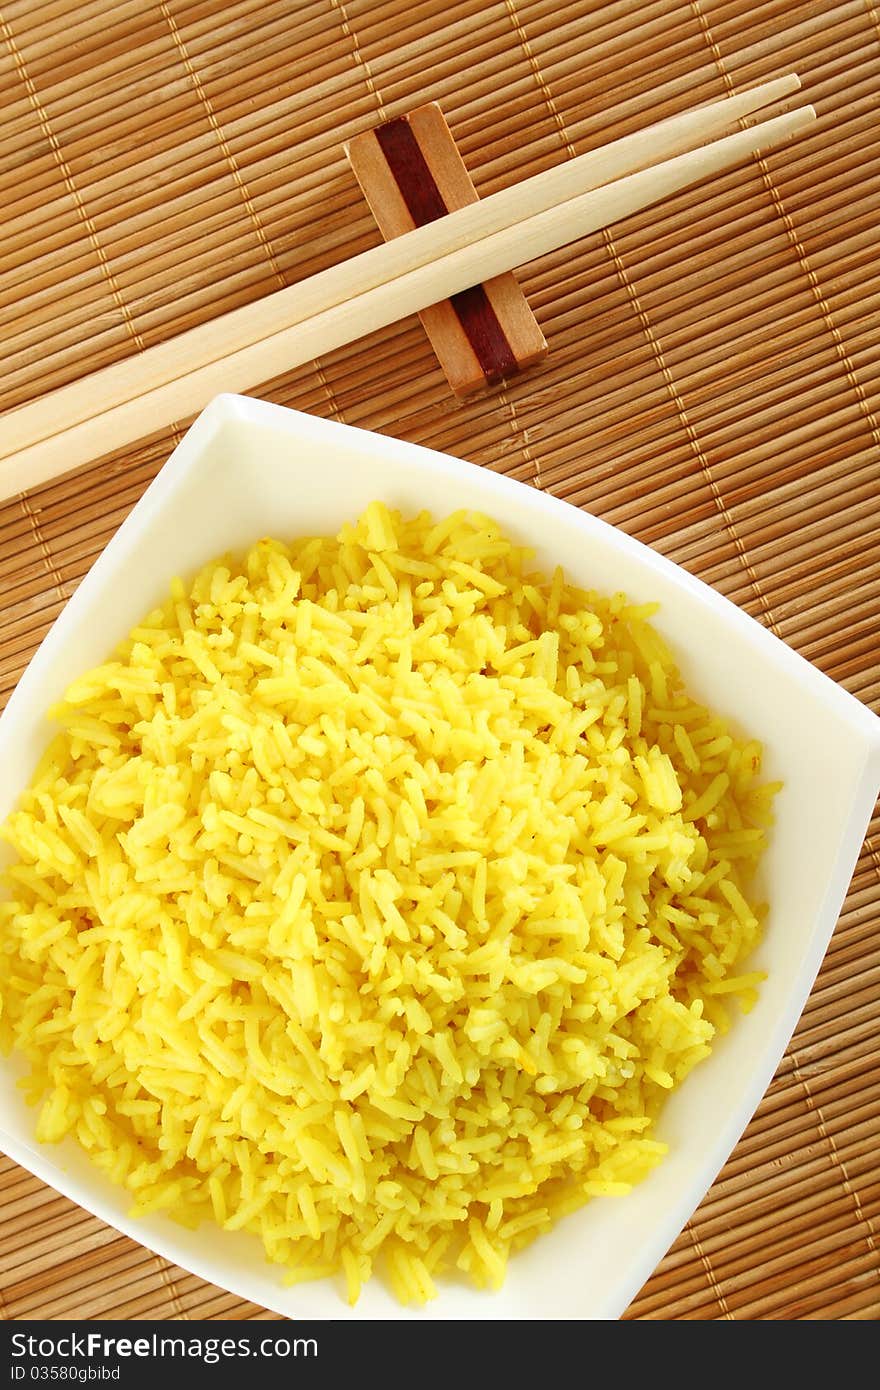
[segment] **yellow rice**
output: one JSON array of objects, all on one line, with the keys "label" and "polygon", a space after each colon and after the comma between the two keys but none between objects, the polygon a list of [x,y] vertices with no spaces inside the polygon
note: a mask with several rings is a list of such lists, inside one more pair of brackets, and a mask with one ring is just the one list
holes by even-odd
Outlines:
[{"label": "yellow rice", "polygon": [[748,880],[761,853],[774,787],[760,784],[760,748],[690,699],[646,608],[543,579],[490,519],[472,513],[405,519],[375,502],[335,539],[261,540],[244,558],[215,561],[143,620],[109,662],[76,680],[52,715],[61,727],[3,833],[17,852],[0,912],[0,1042],[29,1059],[28,1097],[41,1103],[37,1137],[50,1143],[71,1132],[110,1178],[133,1193],[136,1211],[254,1232],[291,1281],[337,1273],[352,1302],[377,1264],[405,1303],[431,1298],[438,1273],[464,1271],[478,1286],[500,1286],[509,1255],[594,1195],[626,1193],[664,1154],[652,1131],[661,1101],[707,1053],[732,999],[750,1008],[761,974],[741,968],[760,935]]}]

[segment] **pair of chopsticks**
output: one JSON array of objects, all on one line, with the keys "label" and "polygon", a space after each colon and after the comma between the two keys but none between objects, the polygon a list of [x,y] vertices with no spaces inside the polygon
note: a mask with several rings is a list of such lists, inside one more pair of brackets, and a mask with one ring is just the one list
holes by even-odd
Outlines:
[{"label": "pair of chopsticks", "polygon": [[199,411],[220,391],[242,392],[487,279],[513,269],[651,205],[696,182],[796,136],[816,118],[809,105],[720,138],[725,131],[764,106],[782,100],[801,88],[798,76],[791,73],[710,105],[677,115],[562,164],[246,306],[237,309],[0,416],[0,500],[27,490]]}]

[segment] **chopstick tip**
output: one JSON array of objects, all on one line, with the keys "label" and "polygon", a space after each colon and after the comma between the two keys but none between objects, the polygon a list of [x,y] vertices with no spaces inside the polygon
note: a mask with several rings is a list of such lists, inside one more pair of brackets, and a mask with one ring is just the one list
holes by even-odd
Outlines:
[{"label": "chopstick tip", "polygon": [[[794,109],[764,124],[764,129],[770,138],[765,148],[771,148],[801,134],[817,120],[817,113],[815,107],[809,104]],[[753,127],[754,132],[760,132],[762,127]]]},{"label": "chopstick tip", "polygon": [[749,116],[762,107],[786,100],[801,89],[802,83],[799,75],[793,71],[766,80],[729,99],[728,105],[740,107],[739,116]]},{"label": "chopstick tip", "polygon": [[771,79],[755,88],[756,91],[766,91],[765,105],[773,101],[781,101],[801,90],[802,86],[802,81],[798,73],[790,72]]}]

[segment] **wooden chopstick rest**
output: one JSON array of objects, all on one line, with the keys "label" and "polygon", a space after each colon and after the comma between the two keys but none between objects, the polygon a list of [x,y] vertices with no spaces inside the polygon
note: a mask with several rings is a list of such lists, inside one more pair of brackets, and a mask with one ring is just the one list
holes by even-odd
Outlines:
[{"label": "wooden chopstick rest", "polygon": [[[345,145],[347,157],[384,238],[389,240],[477,201],[478,196],[441,110],[434,102],[355,137]],[[421,311],[420,319],[450,385],[457,395],[464,396],[498,382],[545,356],[547,344],[513,273],[505,273]]]}]

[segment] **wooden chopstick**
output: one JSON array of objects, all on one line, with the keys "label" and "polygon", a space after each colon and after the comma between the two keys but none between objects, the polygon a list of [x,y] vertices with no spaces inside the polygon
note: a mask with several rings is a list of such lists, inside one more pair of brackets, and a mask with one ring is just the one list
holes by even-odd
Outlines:
[{"label": "wooden chopstick", "polygon": [[32,487],[199,410],[219,391],[243,391],[463,289],[522,264],[637,211],[756,152],[795,136],[816,118],[812,107],[804,107],[682,154],[675,152],[718,133],[766,103],[789,95],[799,87],[797,76],[789,75],[736,96],[668,120],[571,161],[321,273],[51,393],[0,418],[0,499]]}]

